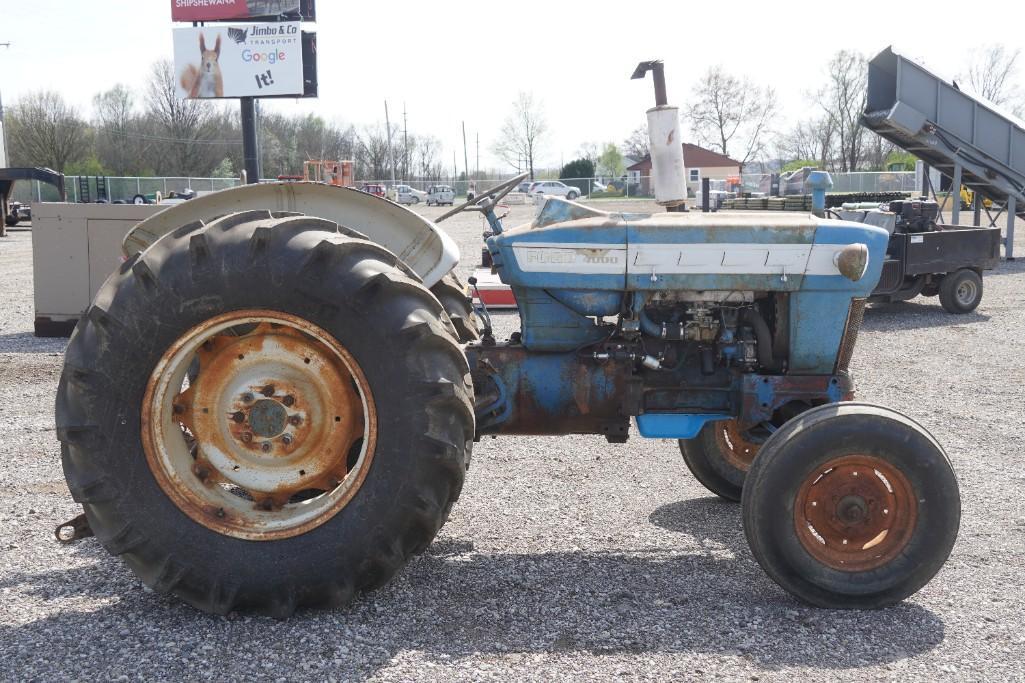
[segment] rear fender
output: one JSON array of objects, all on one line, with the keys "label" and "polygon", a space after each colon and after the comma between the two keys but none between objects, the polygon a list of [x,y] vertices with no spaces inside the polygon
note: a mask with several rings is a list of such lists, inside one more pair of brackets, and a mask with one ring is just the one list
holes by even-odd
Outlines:
[{"label": "rear fender", "polygon": [[147,248],[161,237],[181,226],[200,220],[206,222],[224,214],[250,210],[262,210],[296,212],[329,220],[361,233],[394,253],[419,275],[427,287],[433,286],[459,262],[459,253],[456,242],[434,224],[411,211],[390,201],[350,188],[344,188],[317,183],[294,183],[284,182],[246,185],[203,195],[164,210],[137,225],[125,238],[122,246],[125,256],[129,257]]}]

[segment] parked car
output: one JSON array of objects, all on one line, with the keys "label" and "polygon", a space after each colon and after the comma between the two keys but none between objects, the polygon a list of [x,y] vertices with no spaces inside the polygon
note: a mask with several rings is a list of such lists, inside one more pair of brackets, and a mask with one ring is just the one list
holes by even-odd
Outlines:
[{"label": "parked car", "polygon": [[408,185],[401,184],[388,189],[388,198],[399,204],[405,204],[414,205],[426,200],[427,193],[416,189]]},{"label": "parked car", "polygon": [[580,191],[575,187],[567,185],[559,181],[540,181],[532,184],[528,191],[531,194],[539,194],[559,196],[563,197],[569,200],[574,200],[580,196]]},{"label": "parked car", "polygon": [[592,183],[592,192],[604,192],[608,191],[608,186],[604,184],[598,180],[594,180]]},{"label": "parked car", "polygon": [[517,187],[515,191],[519,193],[525,193],[529,192],[530,187],[534,184],[533,181],[528,180],[520,183]]},{"label": "parked car", "polygon": [[425,202],[427,206],[436,205],[453,205],[455,197],[455,193],[452,187],[448,185],[433,185],[428,188]]},{"label": "parked car", "polygon": [[364,192],[380,197],[386,197],[386,192],[385,188],[383,185],[375,183],[364,183],[359,189]]}]

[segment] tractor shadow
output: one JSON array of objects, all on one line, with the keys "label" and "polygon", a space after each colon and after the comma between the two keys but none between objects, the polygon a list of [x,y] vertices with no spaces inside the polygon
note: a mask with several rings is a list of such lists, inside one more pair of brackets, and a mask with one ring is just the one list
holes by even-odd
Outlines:
[{"label": "tractor shadow", "polygon": [[749,554],[741,529],[738,506],[707,498],[674,502],[656,509],[648,519],[692,550],[676,551],[674,545],[616,552],[587,551],[510,554],[475,552],[472,540],[442,536],[388,586],[340,610],[304,610],[285,622],[239,613],[225,618],[203,615],[175,600],[143,590],[128,570],[91,540],[68,549],[81,568],[0,577],[0,593],[50,615],[18,625],[0,626],[7,671],[33,672],[40,664],[39,642],[46,642],[54,656],[46,673],[52,677],[72,654],[87,647],[89,662],[76,661],[77,677],[111,677],[136,671],[140,659],[149,660],[146,670],[155,676],[248,678],[252,676],[364,678],[398,658],[418,657],[440,668],[483,653],[489,659],[584,653],[595,655],[701,653],[733,658],[770,670],[796,666],[845,671],[892,662],[932,650],[945,639],[944,622],[930,610],[909,602],[876,612],[828,611],[801,606],[766,578]]}]

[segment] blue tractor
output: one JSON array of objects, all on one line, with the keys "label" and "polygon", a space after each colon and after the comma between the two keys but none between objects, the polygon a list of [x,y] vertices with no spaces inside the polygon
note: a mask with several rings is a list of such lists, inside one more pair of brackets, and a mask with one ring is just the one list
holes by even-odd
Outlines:
[{"label": "blue tractor", "polygon": [[552,198],[530,224],[507,230],[494,209],[522,175],[455,210],[479,210],[490,224],[489,251],[498,274],[517,295],[521,329],[506,340],[496,340],[486,311],[472,311],[466,292],[450,272],[458,256],[445,232],[405,208],[360,192],[313,184],[255,185],[207,195],[155,215],[125,238],[126,261],[108,280],[80,322],[69,345],[57,399],[57,422],[67,483],[85,516],[58,532],[64,539],[93,532],[108,551],[121,557],[147,585],[210,612],[252,609],[285,617],[303,605],[339,605],[388,581],[409,559],[429,545],[460,494],[474,442],[484,436],[591,434],[621,444],[635,427],[641,437],[679,440],[683,458],[700,482],[724,498],[742,501],[744,529],[754,556],[773,580],[804,602],[831,608],[874,608],[898,602],[927,584],[945,562],[957,536],[960,508],[957,481],[942,447],[918,423],[892,410],[855,402],[848,368],[867,298],[878,280],[889,236],[881,228],[806,215],[667,212],[655,215],[612,213]]}]

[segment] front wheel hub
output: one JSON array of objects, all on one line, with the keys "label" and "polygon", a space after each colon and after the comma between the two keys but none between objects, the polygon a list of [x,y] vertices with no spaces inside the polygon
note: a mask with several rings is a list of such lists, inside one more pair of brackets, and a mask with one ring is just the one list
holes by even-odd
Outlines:
[{"label": "front wheel hub", "polygon": [[909,542],[917,521],[917,500],[908,478],[894,465],[877,457],[865,455],[849,455],[832,460],[811,472],[803,481],[794,503],[794,525],[801,544],[812,557],[829,567],[843,571],[865,571],[883,566],[897,556]]},{"label": "front wheel hub", "polygon": [[218,316],[189,330],[166,352],[152,374],[144,400],[143,439],[147,460],[162,488],[190,518],[223,534],[255,540],[273,539],[299,535],[327,521],[350,501],[368,472],[376,438],[376,418],[371,394],[363,373],[349,352],[324,330],[295,316],[271,311],[239,311]]}]

